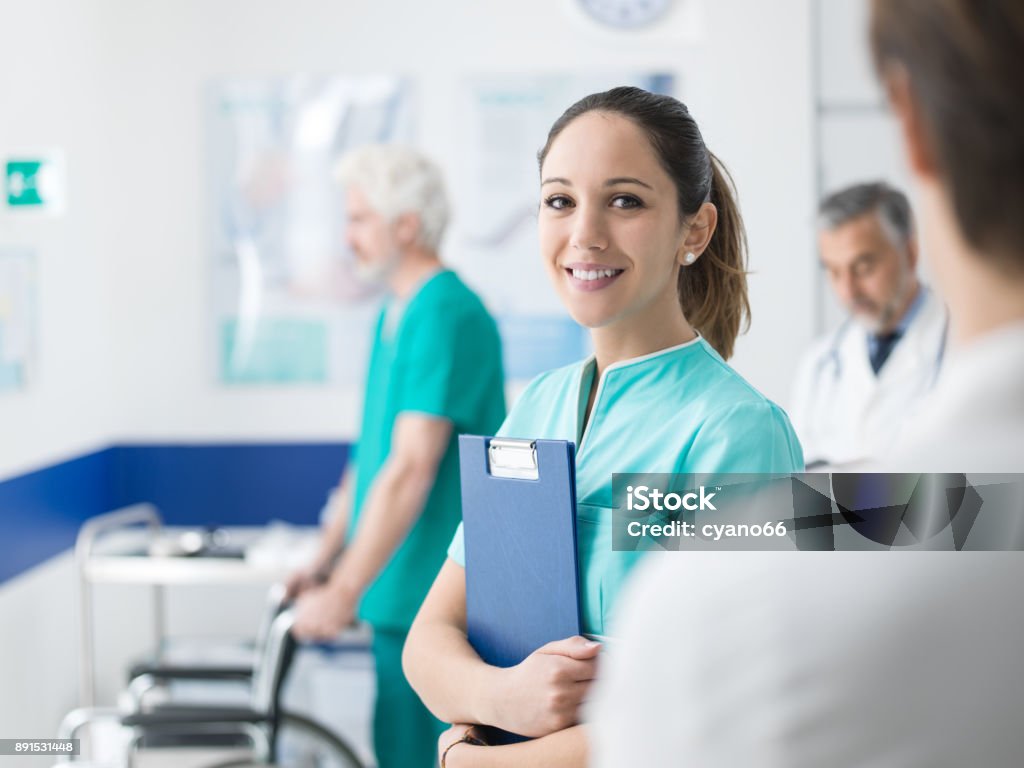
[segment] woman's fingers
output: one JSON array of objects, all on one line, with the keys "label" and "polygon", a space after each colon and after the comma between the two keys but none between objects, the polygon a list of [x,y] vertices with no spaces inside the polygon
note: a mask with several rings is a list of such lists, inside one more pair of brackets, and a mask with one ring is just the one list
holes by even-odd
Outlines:
[{"label": "woman's fingers", "polygon": [[550,642],[538,649],[537,653],[542,653],[560,655],[582,660],[595,658],[600,652],[601,646],[599,642],[588,640],[581,636],[574,636],[564,639]]}]

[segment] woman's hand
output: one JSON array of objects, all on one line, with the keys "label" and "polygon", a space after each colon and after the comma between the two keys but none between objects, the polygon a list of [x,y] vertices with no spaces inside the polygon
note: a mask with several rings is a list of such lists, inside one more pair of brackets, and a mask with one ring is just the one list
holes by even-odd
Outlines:
[{"label": "woman's hand", "polygon": [[495,691],[495,723],[505,730],[531,737],[540,737],[569,727],[578,722],[579,708],[596,676],[597,659],[600,649],[600,643],[589,641],[582,637],[576,636],[546,644],[515,666],[502,671],[500,690]]}]

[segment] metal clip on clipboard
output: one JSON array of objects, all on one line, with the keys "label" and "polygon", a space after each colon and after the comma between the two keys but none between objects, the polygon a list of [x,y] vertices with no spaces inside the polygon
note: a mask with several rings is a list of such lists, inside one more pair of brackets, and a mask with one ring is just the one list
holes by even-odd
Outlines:
[{"label": "metal clip on clipboard", "polygon": [[490,440],[488,451],[488,468],[491,476],[504,478],[538,480],[539,476],[536,442],[531,440],[503,438],[494,438]]}]

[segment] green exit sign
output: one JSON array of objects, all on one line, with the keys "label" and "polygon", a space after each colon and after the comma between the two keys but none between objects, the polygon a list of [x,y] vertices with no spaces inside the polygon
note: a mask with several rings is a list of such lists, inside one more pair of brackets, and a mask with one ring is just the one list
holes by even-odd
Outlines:
[{"label": "green exit sign", "polygon": [[63,210],[64,194],[64,178],[62,157],[58,154],[45,153],[35,157],[11,157],[6,160],[4,166],[4,187],[8,206],[15,209],[34,209],[58,214]]},{"label": "green exit sign", "polygon": [[5,175],[8,205],[13,207],[28,206],[42,206],[44,202],[40,188],[40,172],[44,166],[44,161],[15,160],[7,162]]}]

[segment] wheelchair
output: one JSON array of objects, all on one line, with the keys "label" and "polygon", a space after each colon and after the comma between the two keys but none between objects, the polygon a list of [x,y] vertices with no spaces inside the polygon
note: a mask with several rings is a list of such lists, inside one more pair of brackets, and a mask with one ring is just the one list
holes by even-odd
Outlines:
[{"label": "wheelchair", "polygon": [[[280,708],[282,687],[297,646],[290,632],[295,617],[292,610],[282,605],[260,631],[257,644],[258,657],[254,667],[203,667],[148,664],[133,666],[129,688],[131,707],[126,710],[92,707],[71,711],[60,725],[59,738],[74,739],[84,727],[110,720],[130,733],[125,754],[119,765],[129,768],[146,768],[144,756],[162,749],[173,753],[175,768],[232,768],[244,766],[279,766],[283,768],[367,768],[344,739],[311,717]],[[248,683],[248,705],[225,706],[169,701],[150,705],[145,701],[151,690],[178,681],[225,681]],[[200,755],[216,749],[222,753],[212,761]],[[75,762],[71,755],[63,760]]]}]

